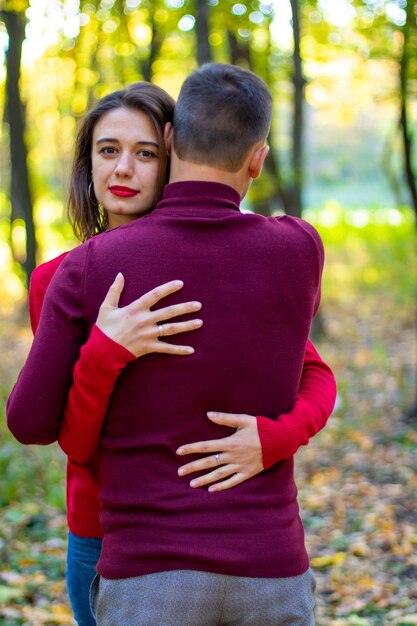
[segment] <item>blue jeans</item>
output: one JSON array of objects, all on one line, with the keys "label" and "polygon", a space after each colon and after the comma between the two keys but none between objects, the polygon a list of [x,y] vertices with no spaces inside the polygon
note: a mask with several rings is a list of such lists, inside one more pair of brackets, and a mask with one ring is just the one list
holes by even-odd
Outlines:
[{"label": "blue jeans", "polygon": [[102,539],[81,537],[69,532],[68,539],[67,566],[66,573],[67,589],[76,622],[79,626],[96,626],[96,622],[91,612],[89,597],[89,592],[91,583],[96,574],[96,568],[97,562],[100,556]]}]

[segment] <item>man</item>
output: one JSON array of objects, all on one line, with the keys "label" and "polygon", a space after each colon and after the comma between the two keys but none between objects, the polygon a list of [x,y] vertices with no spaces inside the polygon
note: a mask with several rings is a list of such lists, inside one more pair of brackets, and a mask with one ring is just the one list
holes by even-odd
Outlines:
[{"label": "man", "polygon": [[[160,626],[273,625],[310,626],[313,622],[313,578],[310,571],[298,509],[291,457],[230,490],[213,494],[206,489],[191,489],[186,478],[177,475],[181,463],[176,450],[185,442],[219,439],[231,433],[229,428],[207,421],[207,410],[275,417],[292,407],[297,393],[310,323],[319,303],[323,253],[320,237],[310,225],[290,217],[270,218],[240,213],[239,202],[261,170],[268,150],[266,143],[273,104],[267,87],[256,75],[231,65],[205,65],[185,81],[177,103],[173,126],[166,129],[166,144],[171,153],[171,176],[161,201],[150,215],[97,237],[72,252],[62,264],[46,298],[41,324],[19,386],[37,389],[32,399],[34,428],[42,421],[48,439],[54,441],[71,380],[73,366],[117,267],[126,279],[121,305],[173,278],[185,281],[180,299],[201,299],[204,327],[193,338],[194,354],[183,360],[154,353],[128,365],[115,385],[102,438],[103,462],[102,515],[104,542],[93,596],[98,625]],[[19,407],[9,406],[9,421],[19,420]],[[223,463],[221,453],[212,455],[212,468]]]}]

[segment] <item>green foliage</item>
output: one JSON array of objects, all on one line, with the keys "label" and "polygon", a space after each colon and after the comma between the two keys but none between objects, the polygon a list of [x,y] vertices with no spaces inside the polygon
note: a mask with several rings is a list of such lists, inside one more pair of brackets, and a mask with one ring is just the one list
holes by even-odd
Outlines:
[{"label": "green foliage", "polygon": [[[345,209],[335,202],[330,202],[321,210],[307,210],[304,217],[317,227],[324,242],[329,269],[325,270],[323,288],[326,299],[336,299],[353,300],[361,295],[383,295],[397,306],[411,306],[416,297],[417,268],[416,263],[416,238],[415,219],[412,211],[407,207],[396,209]],[[340,294],[341,283],[344,289]]]},{"label": "green foliage", "polygon": [[45,499],[51,504],[59,508],[63,509],[65,505],[63,490],[63,476],[64,460],[56,455],[52,460],[50,451],[31,450],[20,459],[16,454],[16,447],[15,443],[3,446],[0,458],[0,470],[8,479],[0,499],[0,506],[4,506],[13,501],[28,501]]},{"label": "green foliage", "polygon": [[[200,26],[197,3],[183,0],[108,1],[80,2],[80,27],[75,26],[72,3],[65,2],[48,5],[43,19],[57,39],[43,50],[43,39],[33,49],[33,58],[22,66],[22,97],[26,104],[29,156],[34,205],[51,196],[55,207],[65,199],[75,130],[74,118],[79,118],[97,98],[130,82],[144,79],[156,82],[176,96],[183,79],[196,65],[196,44]],[[305,206],[320,206],[329,199],[336,199],[345,205],[392,204],[393,197],[380,161],[388,128],[396,129],[398,96],[397,62],[402,49],[402,3],[393,14],[393,3],[355,0],[343,19],[338,17],[329,3],[301,0],[300,9],[304,71],[307,81],[305,93],[308,105],[305,168]],[[212,0],[208,3],[209,44],[212,57],[215,61],[236,62],[251,68],[265,78],[274,94],[275,108],[272,136],[284,186],[292,181],[291,149],[292,43],[280,34],[290,15],[280,3],[275,9],[273,2],[220,2]],[[263,213],[268,203],[272,209],[282,205],[274,182],[267,178],[251,191],[251,203]],[[414,79],[416,60],[413,31],[410,35],[408,68],[410,97],[414,97],[417,83]],[[389,146],[394,158],[396,184],[403,189],[398,141]],[[27,0],[7,0],[6,8],[23,12],[28,6]],[[0,162],[0,178],[8,185],[7,161],[5,157]],[[39,18],[33,10],[26,15],[30,25],[39,28]],[[358,118],[363,120],[357,127],[347,128]],[[0,74],[0,91],[4,91],[4,75]],[[62,17],[52,21],[52,10]],[[373,119],[382,121],[375,129]],[[4,142],[9,136],[5,127]],[[50,222],[60,218],[57,213]]]},{"label": "green foliage", "polygon": [[0,438],[2,442],[0,450],[0,474],[6,479],[1,481],[0,508],[9,506],[12,502],[40,502],[44,501],[62,510],[65,508],[64,484],[64,476],[65,460],[63,455],[55,448],[53,450],[35,446],[28,447],[22,455],[22,449],[17,446],[11,435],[7,432],[4,417],[0,425]]}]

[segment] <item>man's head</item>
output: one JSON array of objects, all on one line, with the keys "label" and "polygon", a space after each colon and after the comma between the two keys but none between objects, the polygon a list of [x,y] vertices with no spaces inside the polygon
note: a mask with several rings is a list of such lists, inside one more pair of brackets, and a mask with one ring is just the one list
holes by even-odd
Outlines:
[{"label": "man's head", "polygon": [[206,64],[190,75],[185,81],[181,89],[174,113],[173,132],[173,143],[176,155],[182,161],[211,167],[229,172],[237,172],[242,166],[252,148],[265,143],[270,128],[272,109],[272,96],[264,81],[253,73],[236,66],[221,64]]}]

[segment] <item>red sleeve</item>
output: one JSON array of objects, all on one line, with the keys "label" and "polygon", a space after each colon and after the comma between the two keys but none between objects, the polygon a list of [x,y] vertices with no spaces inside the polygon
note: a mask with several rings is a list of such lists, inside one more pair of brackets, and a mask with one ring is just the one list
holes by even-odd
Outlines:
[{"label": "red sleeve", "polygon": [[310,438],[317,434],[325,425],[334,407],[336,396],[336,383],[332,372],[328,365],[320,358],[312,343],[308,340],[299,390],[294,405],[289,412],[278,416],[277,421],[261,416],[257,416],[257,425],[262,448],[263,463],[265,470],[281,460],[292,457],[300,446],[308,444]]},{"label": "red sleeve", "polygon": [[73,384],[70,390],[58,439],[60,445],[64,452],[72,459],[81,463],[87,462],[97,450],[100,436],[109,401],[114,385],[122,370],[128,362],[136,359],[135,355],[105,335],[97,326],[93,326],[88,342],[81,348],[79,359],[74,367]]},{"label": "red sleeve", "polygon": [[31,326],[33,334],[35,334],[39,321],[43,302],[46,290],[46,287],[40,279],[39,272],[35,269],[32,274],[30,282],[28,301],[29,313]]},{"label": "red sleeve", "polygon": [[28,300],[28,304],[31,327],[34,335],[35,333],[39,322],[46,291],[56,271],[68,252],[64,252],[64,253],[53,259],[36,267],[32,273],[30,282]]}]

